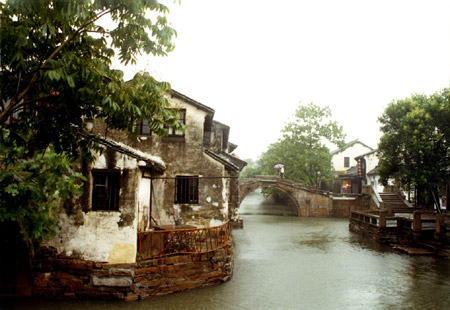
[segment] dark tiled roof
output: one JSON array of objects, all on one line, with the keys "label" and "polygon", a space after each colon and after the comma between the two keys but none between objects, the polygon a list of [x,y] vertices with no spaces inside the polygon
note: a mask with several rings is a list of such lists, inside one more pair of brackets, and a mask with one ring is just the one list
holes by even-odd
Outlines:
[{"label": "dark tiled roof", "polygon": [[350,147],[354,145],[359,143],[360,144],[368,148],[373,151],[373,149],[365,144],[359,141],[359,140],[355,140],[348,143],[343,147],[333,151],[329,154],[334,155],[341,152]]},{"label": "dark tiled roof", "polygon": [[377,149],[376,149],[374,150],[373,150],[369,152],[363,154],[356,157],[355,158],[355,159],[360,158],[362,158],[368,155],[370,155],[377,152]]},{"label": "dark tiled roof", "polygon": [[219,162],[223,164],[227,167],[236,172],[238,172],[241,170],[239,166],[235,164],[228,158],[227,158],[221,154],[213,152],[213,151],[206,149],[205,148],[204,152],[211,157]]},{"label": "dark tiled roof", "polygon": [[159,173],[163,173],[166,167],[164,163],[161,158],[154,156],[133,148],[127,145],[108,139],[99,138],[99,143],[115,151],[129,156],[136,159],[136,160],[145,162],[145,166]]},{"label": "dark tiled roof", "polygon": [[173,97],[183,100],[188,103],[193,105],[200,109],[201,109],[213,115],[214,115],[215,112],[214,109],[202,104],[201,103],[182,94],[173,89],[170,89],[168,93]]},{"label": "dark tiled roof", "polygon": [[369,175],[377,175],[378,173],[378,171],[379,167],[377,166],[371,170],[366,174]]},{"label": "dark tiled roof", "polygon": [[358,174],[358,170],[356,166],[352,166],[352,167],[348,169],[344,172],[339,172],[339,177],[343,177],[347,176],[351,177],[352,176],[357,176]]}]

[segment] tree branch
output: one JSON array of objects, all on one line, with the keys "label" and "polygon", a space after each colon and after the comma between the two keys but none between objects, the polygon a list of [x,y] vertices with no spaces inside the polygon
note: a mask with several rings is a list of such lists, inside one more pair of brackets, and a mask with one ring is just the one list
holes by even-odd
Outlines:
[{"label": "tree branch", "polygon": [[118,9],[117,8],[113,9],[107,9],[102,11],[90,20],[81,26],[66,40],[61,43],[46,60],[42,62],[33,75],[30,81],[27,86],[15,99],[11,100],[10,104],[0,113],[0,124],[4,123],[6,116],[10,114],[15,107],[29,92],[33,88],[37,81],[39,76],[39,71],[43,69],[48,61],[54,58],[87,27],[105,15],[109,14],[112,11]]}]

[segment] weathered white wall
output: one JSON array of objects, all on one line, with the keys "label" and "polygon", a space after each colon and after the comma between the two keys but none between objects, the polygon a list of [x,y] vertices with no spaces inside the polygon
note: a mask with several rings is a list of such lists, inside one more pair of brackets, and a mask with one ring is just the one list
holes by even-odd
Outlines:
[{"label": "weathered white wall", "polygon": [[[174,211],[176,210],[170,210],[164,207],[166,199],[172,198],[169,194],[169,198],[166,198],[165,194],[167,190],[168,185],[165,180],[159,179],[155,179],[151,182],[153,182],[153,190],[151,210],[152,215],[159,225],[175,225],[175,218],[177,218],[178,214],[173,214],[176,213],[180,210]],[[172,188],[170,191],[172,192]]]},{"label": "weathered white wall", "polygon": [[[76,210],[76,215],[69,216],[62,207],[59,219],[61,229],[60,233],[54,238],[46,243],[56,248],[58,254],[76,258],[101,262],[118,263],[132,263],[136,261],[137,239],[137,203],[125,206],[120,204],[120,201],[125,189],[121,187],[119,195],[119,206],[121,206],[118,211],[82,211],[81,205],[76,205],[72,208]],[[115,165],[114,169],[118,169],[122,171],[126,169],[134,170],[139,169],[135,159],[120,153],[115,153],[114,161]],[[122,221],[121,214],[124,207],[128,208],[132,208],[131,213],[135,212],[134,221],[128,225],[118,225]],[[99,155],[91,168],[100,169],[112,168],[108,166],[106,155]],[[85,195],[89,195],[89,207],[91,204],[91,190]],[[137,197],[139,191],[135,191]],[[139,199],[132,199],[137,202]],[[141,198],[144,200],[145,194]]]},{"label": "weathered white wall", "polygon": [[148,178],[141,178],[140,181],[139,190],[138,213],[138,231],[144,231],[149,228],[150,220],[150,199],[151,195],[150,192],[150,188],[151,180]]},{"label": "weathered white wall", "polygon": [[378,157],[376,153],[377,152],[374,152],[369,154],[365,156],[364,157],[364,158],[366,162],[366,173],[370,172],[373,169],[378,165]]},{"label": "weathered white wall", "polygon": [[55,247],[58,251],[58,254],[71,257],[100,262],[117,263],[131,263],[135,262],[136,256],[137,234],[136,225],[125,227],[119,227],[118,223],[120,220],[120,212],[114,211],[92,211],[86,213],[82,212],[84,224],[80,226],[76,225],[73,219],[63,213],[60,217],[61,231],[55,238],[48,242],[48,245]]}]

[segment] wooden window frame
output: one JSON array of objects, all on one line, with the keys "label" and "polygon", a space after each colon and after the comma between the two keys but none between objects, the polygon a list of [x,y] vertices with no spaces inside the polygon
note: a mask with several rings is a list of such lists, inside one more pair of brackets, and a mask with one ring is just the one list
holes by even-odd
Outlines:
[{"label": "wooden window frame", "polygon": [[[164,126],[164,129],[166,129],[169,137],[183,137],[184,135],[184,131],[178,131],[168,126]],[[186,109],[175,109],[175,110],[177,114],[177,120],[185,126],[186,126]],[[183,114],[178,114],[181,113]]]},{"label": "wooden window frame", "polygon": [[[114,170],[92,170],[92,202],[91,211],[118,211],[119,209],[120,176],[120,171]],[[100,178],[105,178],[101,181]]]},{"label": "wooden window frame", "polygon": [[[146,119],[139,121],[139,135],[144,136],[150,136],[152,135],[152,131],[150,129],[148,125],[148,120]],[[144,128],[148,129],[144,132]]]},{"label": "wooden window frame", "polygon": [[349,168],[350,166],[350,157],[344,157],[344,168]]},{"label": "wooden window frame", "polygon": [[176,176],[175,181],[175,196],[174,198],[175,204],[198,204],[199,200],[199,176],[183,176],[179,175],[181,176]]}]

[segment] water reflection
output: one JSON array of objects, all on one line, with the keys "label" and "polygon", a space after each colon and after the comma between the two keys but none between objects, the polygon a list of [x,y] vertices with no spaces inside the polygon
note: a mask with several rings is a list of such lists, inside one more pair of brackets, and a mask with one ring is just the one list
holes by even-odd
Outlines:
[{"label": "water reflection", "polygon": [[[150,300],[129,303],[119,302],[100,302],[58,301],[52,302],[28,301],[3,304],[1,309],[67,309],[71,310],[102,309],[184,309],[188,310],[215,309],[360,309],[449,309],[450,304],[449,295],[450,280],[449,261],[431,257],[413,257],[395,252],[386,247],[348,231],[348,219],[307,218],[288,217],[275,215],[265,216],[251,213],[263,199],[258,193],[253,193],[243,202],[244,222],[244,229],[232,231],[235,244],[235,268],[232,280],[222,285],[163,296]],[[275,213],[277,206],[272,206],[271,211]]]}]

